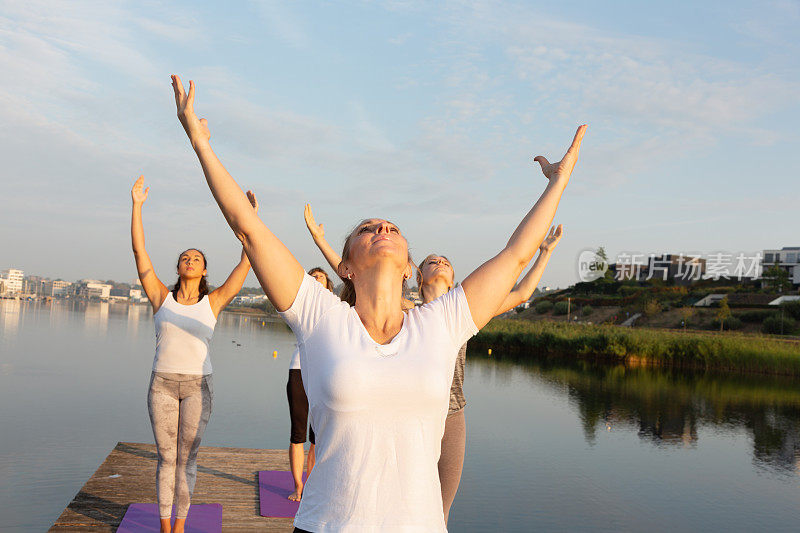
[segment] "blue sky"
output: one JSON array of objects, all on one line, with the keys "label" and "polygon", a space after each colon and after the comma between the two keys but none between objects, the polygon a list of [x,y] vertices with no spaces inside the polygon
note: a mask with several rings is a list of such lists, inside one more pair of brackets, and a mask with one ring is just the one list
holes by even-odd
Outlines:
[{"label": "blue sky", "polygon": [[304,228],[302,206],[309,201],[335,248],[358,219],[376,215],[394,220],[407,236],[417,260],[435,250],[452,258],[459,279],[499,250],[546,184],[532,156],[560,157],[579,123],[589,123],[579,162],[555,219],[565,231],[541,283],[561,287],[577,281],[576,259],[582,249],[604,245],[612,259],[619,252],[751,252],[800,243],[798,228],[800,84],[800,2],[420,2],[399,0],[387,2],[169,2],[0,2],[0,158],[1,162],[0,268],[14,266],[39,275],[129,280],[135,276],[129,238],[130,186],[142,172],[151,188],[144,215],[148,249],[160,276],[171,284],[178,252],[196,246],[207,252],[211,282],[221,282],[238,259],[238,244],[216,208],[175,114],[169,76],[172,72],[197,82],[196,111],[209,120],[215,150],[237,181],[260,196],[262,218],[308,268],[324,263]]}]

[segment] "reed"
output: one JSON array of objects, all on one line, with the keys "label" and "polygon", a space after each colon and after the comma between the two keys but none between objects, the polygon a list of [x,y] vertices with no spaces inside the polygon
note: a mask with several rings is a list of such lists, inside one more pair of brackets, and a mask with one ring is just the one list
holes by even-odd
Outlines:
[{"label": "reed", "polygon": [[482,329],[470,344],[474,348],[490,348],[518,354],[545,355],[613,361],[630,365],[651,365],[800,376],[800,343],[783,341],[766,336],[720,334],[627,328],[609,325],[568,324],[545,321],[534,322],[508,319],[495,319]]}]

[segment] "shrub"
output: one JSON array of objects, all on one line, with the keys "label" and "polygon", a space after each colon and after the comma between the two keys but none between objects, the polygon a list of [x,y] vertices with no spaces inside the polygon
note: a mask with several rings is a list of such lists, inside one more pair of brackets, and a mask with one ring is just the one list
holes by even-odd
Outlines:
[{"label": "shrub", "polygon": [[661,312],[661,305],[658,301],[654,300],[648,300],[643,307],[643,312],[645,316],[650,317],[655,315]]},{"label": "shrub", "polygon": [[592,314],[593,310],[593,308],[589,305],[585,305],[581,310],[582,317],[583,316],[588,316]]},{"label": "shrub", "polygon": [[773,311],[764,309],[765,310],[756,310],[744,311],[740,313],[736,313],[735,316],[744,322],[751,323],[759,323],[763,322],[766,318],[770,316],[774,313]]},{"label": "shrub", "polygon": [[[723,327],[724,330],[737,330],[742,328],[743,324],[742,320],[734,316],[732,316],[724,320]],[[720,323],[719,319],[715,318],[710,324],[710,329],[715,330],[720,330]]]},{"label": "shrub", "polygon": [[770,334],[790,334],[794,329],[796,324],[793,319],[787,317],[781,318],[780,314],[775,314],[765,319],[762,324],[762,332]]},{"label": "shrub", "polygon": [[567,314],[569,305],[567,301],[558,301],[553,307],[553,315],[563,315]]},{"label": "shrub", "polygon": [[785,302],[781,304],[781,307],[784,311],[786,316],[790,316],[792,318],[796,320],[800,320],[800,301],[791,301],[789,302]]},{"label": "shrub", "polygon": [[545,314],[551,311],[554,306],[552,302],[548,301],[543,301],[536,304],[535,309],[536,314]]}]

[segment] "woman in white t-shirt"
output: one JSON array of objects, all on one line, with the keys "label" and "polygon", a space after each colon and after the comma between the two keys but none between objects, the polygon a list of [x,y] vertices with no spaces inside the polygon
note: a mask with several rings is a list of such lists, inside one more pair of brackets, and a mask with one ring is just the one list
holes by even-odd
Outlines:
[{"label": "woman in white t-shirt", "polygon": [[[461,285],[428,304],[402,312],[402,286],[413,274],[406,240],[395,224],[383,219],[366,219],[356,226],[346,240],[338,273],[355,296],[354,305],[344,302],[307,275],[289,250],[252,212],[245,195],[212,151],[207,121],[198,119],[193,109],[194,82],[186,94],[178,76],[172,76],[178,116],[201,163],[208,184],[229,225],[241,241],[266,294],[296,334],[300,351],[302,374],[317,435],[315,469],[306,484],[294,525],[303,532],[411,532],[446,531],[437,468],[456,356],[461,345],[491,319],[544,238],[576,162],[585,126],[580,127],[564,159],[551,165],[543,156],[536,158],[549,182],[540,198],[515,230],[505,247],[466,278]],[[382,191],[382,181],[369,182]]]},{"label": "woman in white t-shirt", "polygon": [[[310,442],[307,463],[307,474],[310,475],[314,467],[315,461],[315,435],[313,427],[308,423],[308,401],[302,379],[299,346],[293,353],[291,358],[287,383],[287,397],[291,421],[290,432],[289,460],[290,468],[295,486],[295,491],[289,495],[288,499],[295,501],[300,501],[304,485],[303,477],[304,445],[307,435]],[[329,290],[333,292],[333,284],[325,271],[318,266],[308,271],[309,275]]]},{"label": "woman in white t-shirt", "polygon": [[[131,190],[132,204],[131,232],[133,249],[139,280],[153,308],[156,338],[156,347],[147,399],[149,413],[158,455],[156,481],[161,533],[183,533],[196,478],[196,459],[202,437],[211,414],[213,403],[212,369],[209,348],[218,315],[240,290],[250,269],[250,263],[244,251],[239,262],[222,286],[210,292],[206,280],[206,257],[200,250],[192,248],[181,253],[177,265],[178,280],[171,291],[157,277],[146,249],[142,217],[142,208],[150,189],[144,187],[144,178],[140,175]],[[258,205],[254,195],[248,191],[252,214],[257,211]],[[170,524],[174,499],[176,506],[174,527]]]},{"label": "woman in white t-shirt", "polygon": [[[464,413],[466,402],[463,391],[463,382],[467,348],[466,343],[459,349],[450,391],[449,405],[441,447],[438,469],[443,505],[443,511],[446,523],[460,482],[466,447],[466,425]],[[444,255],[430,254],[419,265],[416,272],[417,284],[423,304],[429,303],[455,287],[454,269],[451,262]],[[494,315],[500,315],[528,300],[534,291],[543,273],[553,249],[561,237],[563,227],[551,228],[549,234],[539,247],[539,255],[530,270],[511,291]],[[316,222],[310,205],[306,204],[304,214],[305,221],[312,238],[330,265],[337,271],[341,258],[326,240],[323,225]]]}]

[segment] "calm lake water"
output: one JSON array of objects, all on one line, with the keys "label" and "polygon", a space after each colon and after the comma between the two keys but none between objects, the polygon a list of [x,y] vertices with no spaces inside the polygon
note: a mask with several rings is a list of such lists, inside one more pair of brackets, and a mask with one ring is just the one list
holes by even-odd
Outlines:
[{"label": "calm lake water", "polygon": [[[759,377],[721,376],[544,361],[516,362],[495,353],[492,358],[470,353],[466,377],[467,457],[461,487],[451,512],[450,529],[454,532],[519,531],[797,531],[800,523],[800,381]],[[145,400],[155,343],[150,307],[101,304],[0,302],[0,531],[46,531],[118,441],[153,442]],[[289,423],[284,384],[295,338],[282,323],[267,323],[223,313],[212,342],[216,404],[203,444],[281,449],[288,444]]]}]

